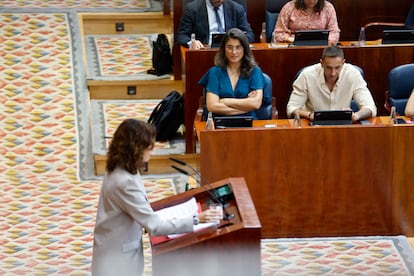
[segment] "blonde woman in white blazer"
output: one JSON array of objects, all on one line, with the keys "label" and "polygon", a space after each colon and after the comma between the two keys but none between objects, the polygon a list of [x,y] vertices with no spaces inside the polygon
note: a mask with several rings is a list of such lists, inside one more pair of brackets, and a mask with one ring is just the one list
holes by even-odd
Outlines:
[{"label": "blonde woman in white blazer", "polygon": [[176,233],[193,232],[193,225],[201,221],[211,221],[220,219],[219,214],[213,211],[207,210],[195,216],[179,219],[163,220],[153,211],[147,198],[146,193],[139,170],[149,159],[155,142],[156,132],[153,125],[134,119],[127,119],[119,126],[114,135],[108,151],[107,164],[100,195],[94,232],[94,238],[92,264],[92,276],[119,276],[142,275],[144,262],[143,258],[142,237],[143,227],[151,235],[166,235]]}]

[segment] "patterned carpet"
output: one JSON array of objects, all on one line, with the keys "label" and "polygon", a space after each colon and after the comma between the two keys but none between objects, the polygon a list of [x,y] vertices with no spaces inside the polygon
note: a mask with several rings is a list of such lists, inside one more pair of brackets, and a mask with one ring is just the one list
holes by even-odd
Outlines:
[{"label": "patterned carpet", "polygon": [[2,0],[0,3],[0,8],[13,9],[23,9],[31,11],[35,9],[42,9],[42,11],[48,10],[52,10],[52,11],[65,9],[66,10],[71,10],[79,12],[85,11],[90,12],[154,12],[162,10],[162,3],[158,0],[112,0],[108,1],[98,0],[73,0],[69,1],[65,0],[14,0]]},{"label": "patterned carpet", "polygon": [[[91,100],[91,108],[93,131],[93,153],[102,155],[106,154],[107,149],[113,133],[118,125],[126,118],[136,118],[143,121],[147,121],[154,107],[158,104],[160,100],[113,100],[109,101],[105,100]],[[181,129],[179,129],[176,137],[166,142],[157,142],[153,151],[153,155],[181,154],[185,152],[185,144]]]},{"label": "patterned carpet", "polygon": [[[0,52],[2,59],[0,66],[0,190],[1,194],[0,217],[0,275],[88,275],[91,259],[94,221],[101,180],[93,176],[93,156],[91,120],[91,106],[88,97],[77,18],[74,12],[7,12],[0,9]],[[414,258],[403,241],[376,241],[355,243],[350,239],[339,245],[337,239],[316,244],[301,240],[291,243],[279,240],[263,241],[262,252],[263,260],[262,275],[287,275],[293,271],[310,275],[334,275],[338,268],[351,270],[342,270],[342,275],[373,275],[365,272],[381,275],[411,275]],[[174,194],[174,178],[170,176],[151,176],[144,180],[151,201]],[[146,262],[145,275],[151,275],[150,251],[146,240]],[[22,1],[2,1],[1,3],[18,4]],[[116,112],[123,113],[119,105]],[[371,254],[366,258],[362,254]],[[112,133],[109,127],[107,133]]]},{"label": "patterned carpet", "polygon": [[81,181],[80,176],[87,158],[80,157],[87,153],[87,148],[79,135],[86,127],[79,118],[87,117],[88,110],[78,95],[82,95],[81,71],[74,72],[73,65],[80,61],[78,41],[70,26],[70,15],[66,13],[0,13],[0,22],[2,22],[0,52],[3,58],[0,74],[0,101],[2,106],[0,110],[0,148],[1,156],[0,183],[1,195],[0,220],[1,236],[0,275],[44,275],[48,274],[65,275],[86,274],[89,268],[91,255],[91,245],[99,183],[95,181]]},{"label": "patterned carpet", "polygon": [[262,275],[358,275],[362,276],[379,275],[414,275],[414,256],[407,239],[403,236],[397,236],[393,237],[361,237],[337,238],[282,239],[262,240]]},{"label": "patterned carpet", "polygon": [[157,34],[141,35],[95,35],[86,36],[85,41],[86,53],[89,61],[88,68],[89,75],[87,79],[98,80],[150,80],[170,78],[169,74],[159,76],[147,74],[147,70],[152,68],[152,47],[151,43],[156,40]]}]

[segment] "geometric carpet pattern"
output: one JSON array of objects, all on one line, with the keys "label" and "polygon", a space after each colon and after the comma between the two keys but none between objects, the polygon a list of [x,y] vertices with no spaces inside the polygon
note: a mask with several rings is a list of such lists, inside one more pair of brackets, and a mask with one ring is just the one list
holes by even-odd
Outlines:
[{"label": "geometric carpet pattern", "polygon": [[[101,180],[81,181],[78,173],[84,164],[79,159],[80,153],[85,151],[80,133],[86,130],[79,122],[79,117],[88,117],[88,110],[78,104],[83,93],[79,72],[75,68],[81,67],[75,53],[81,49],[75,42],[73,30],[76,18],[72,13],[0,13],[0,21],[2,22],[0,52],[2,59],[0,67],[0,190],[1,194],[0,217],[0,275],[89,275],[92,250],[93,232]],[[150,201],[157,200],[176,193],[171,178],[151,178],[144,181]]]},{"label": "geometric carpet pattern", "polygon": [[[92,251],[93,231],[101,179],[86,179],[82,173],[87,165],[86,158],[91,158],[87,142],[89,125],[84,122],[90,115],[89,107],[84,101],[87,96],[83,67],[79,42],[73,31],[78,25],[75,14],[63,12],[0,12],[0,52],[2,59],[0,66],[0,268],[0,275],[89,275]],[[303,272],[307,275],[332,275],[337,271],[320,267],[336,254],[334,269],[352,267],[352,274],[365,275],[363,270],[357,270],[358,266],[377,275],[409,275],[413,271],[408,269],[408,258],[411,262],[414,258],[399,246],[384,242],[352,243],[352,239],[339,242],[336,238],[330,248],[328,240],[316,245],[311,243],[303,244],[299,241],[294,244],[281,243],[277,240],[266,242],[262,245],[263,275],[287,275],[293,269],[316,268]],[[149,199],[153,201],[176,193],[172,178],[144,179]],[[145,275],[151,275],[149,247],[146,242],[146,260]],[[368,249],[367,258],[363,258],[351,250],[351,248]],[[1,1],[12,5],[22,1]],[[374,264],[376,268],[368,268],[368,264]],[[39,8],[42,3],[49,1],[39,1]],[[406,269],[401,268],[405,263]]]},{"label": "geometric carpet pattern", "polygon": [[[92,100],[91,103],[93,127],[93,153],[102,155],[106,154],[112,136],[118,125],[124,120],[128,118],[135,118],[143,121],[147,121],[155,107],[161,100],[159,99],[150,99],[148,100]],[[185,144],[179,129],[177,132],[177,136],[165,142],[156,142],[154,148],[153,155],[182,154],[185,150],[184,144]]]},{"label": "geometric carpet pattern", "polygon": [[91,11],[95,12],[106,11],[116,12],[118,10],[133,12],[158,11],[162,8],[159,0],[113,0],[109,1],[95,0],[74,0],[70,1],[54,0],[27,0],[21,1],[17,0],[2,0],[0,3],[0,8],[15,8],[32,10],[40,8],[44,11],[50,9],[54,10],[59,9],[82,11]]},{"label": "geometric carpet pattern", "polygon": [[103,103],[104,114],[105,122],[105,135],[112,136],[118,125],[124,120],[128,118],[135,118],[143,121],[147,121],[155,107],[161,100],[143,100],[141,101],[127,101],[120,103],[115,102],[111,102]]},{"label": "geometric carpet pattern", "polygon": [[169,74],[159,76],[147,74],[147,70],[152,68],[152,41],[157,40],[157,34],[142,34],[138,35],[91,35],[85,36],[85,40],[86,54],[88,58],[88,62],[89,74],[88,79],[97,80],[150,80],[170,78]]},{"label": "geometric carpet pattern", "polygon": [[79,168],[79,131],[77,119],[79,112],[76,103],[77,76],[73,69],[76,62],[73,58],[74,47],[68,13],[0,13],[0,21],[2,22],[0,51],[3,61],[0,69],[0,154],[0,183],[1,195],[0,224],[1,232],[0,275],[40,275],[53,274],[57,275],[84,274],[89,268],[91,255],[92,237],[97,198],[100,184],[96,181],[80,181],[78,176]]},{"label": "geometric carpet pattern", "polygon": [[96,52],[93,58],[90,57],[87,59],[92,60],[96,59],[95,63],[97,63],[99,67],[94,70],[95,74],[99,74],[103,76],[128,76],[146,72],[146,71],[152,67],[152,52],[150,43],[151,35],[130,35],[126,36],[122,35],[111,36],[102,35],[98,36],[85,36],[85,42],[88,48],[88,52],[92,52],[89,48],[95,49]]},{"label": "geometric carpet pattern", "polygon": [[366,275],[413,275],[414,271],[414,256],[409,246],[407,239],[403,236],[398,236],[394,237],[361,237],[339,238],[284,239],[262,240],[262,271],[263,275]]}]

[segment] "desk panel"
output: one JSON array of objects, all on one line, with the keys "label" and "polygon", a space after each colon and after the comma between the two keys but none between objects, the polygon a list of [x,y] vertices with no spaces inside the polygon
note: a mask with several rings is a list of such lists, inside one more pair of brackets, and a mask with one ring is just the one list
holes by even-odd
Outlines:
[{"label": "desk panel", "polygon": [[[272,78],[273,86],[273,96],[276,97],[276,105],[279,112],[279,118],[286,118],[286,107],[291,91],[292,84],[297,72],[305,66],[317,63],[322,53],[323,47],[300,47],[278,48],[268,48],[266,44],[259,44],[252,48],[255,58],[262,70]],[[385,114],[387,110],[383,107],[385,99],[385,94],[388,84],[388,72],[394,67],[403,64],[414,62],[414,47],[407,45],[402,45],[398,46],[392,45],[376,45],[363,47],[349,46],[344,47],[345,57],[348,62],[355,64],[363,68],[365,72],[365,78],[372,93],[380,114]],[[217,50],[211,49],[198,51],[185,51],[185,68],[186,72],[185,87],[185,111],[186,143],[186,152],[190,153],[194,152],[193,136],[193,123],[195,114],[198,107],[199,99],[202,94],[202,87],[198,86],[198,81],[209,68],[214,65],[214,57]]]},{"label": "desk panel", "polygon": [[233,193],[233,198],[227,201],[229,205],[227,210],[235,216],[228,222],[222,221],[220,226],[210,228],[190,233],[180,237],[161,243],[151,244],[152,252],[152,272],[154,276],[164,276],[177,275],[190,276],[197,275],[201,272],[208,272],[212,275],[235,275],[248,276],[260,274],[260,234],[261,225],[244,179],[240,178],[232,178],[215,182],[208,187],[200,187],[151,203],[152,207],[157,210],[184,202],[193,197],[201,204],[203,210],[207,208],[207,200],[211,199],[207,191],[229,185]]},{"label": "desk panel", "polygon": [[414,155],[413,147],[414,143],[414,133],[413,126],[397,126],[394,133],[395,137],[394,148],[394,155],[391,161],[393,165],[393,183],[394,187],[393,200],[393,225],[394,230],[405,234],[408,236],[414,236]]},{"label": "desk panel", "polygon": [[[394,131],[392,126],[348,126],[268,129],[264,128],[200,131],[200,168],[203,176],[211,182],[221,178],[241,176],[245,178],[262,224],[262,236],[266,238],[275,237],[351,236],[366,235],[388,235],[397,233],[398,227],[393,227],[392,219],[393,147]],[[404,205],[412,205],[408,200],[413,196],[406,196],[408,201]],[[408,131],[411,137],[414,128],[410,127]],[[410,188],[405,187],[402,192]]]}]

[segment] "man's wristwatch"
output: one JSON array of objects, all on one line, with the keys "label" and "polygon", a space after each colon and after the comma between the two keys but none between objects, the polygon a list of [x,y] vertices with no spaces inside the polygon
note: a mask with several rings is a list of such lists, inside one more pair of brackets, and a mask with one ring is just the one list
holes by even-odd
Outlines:
[{"label": "man's wristwatch", "polygon": [[194,225],[198,225],[199,224],[199,220],[197,216],[193,216],[193,223]]},{"label": "man's wristwatch", "polygon": [[312,111],[308,113],[308,120],[311,121],[312,121],[312,117],[314,113],[313,111]]}]

